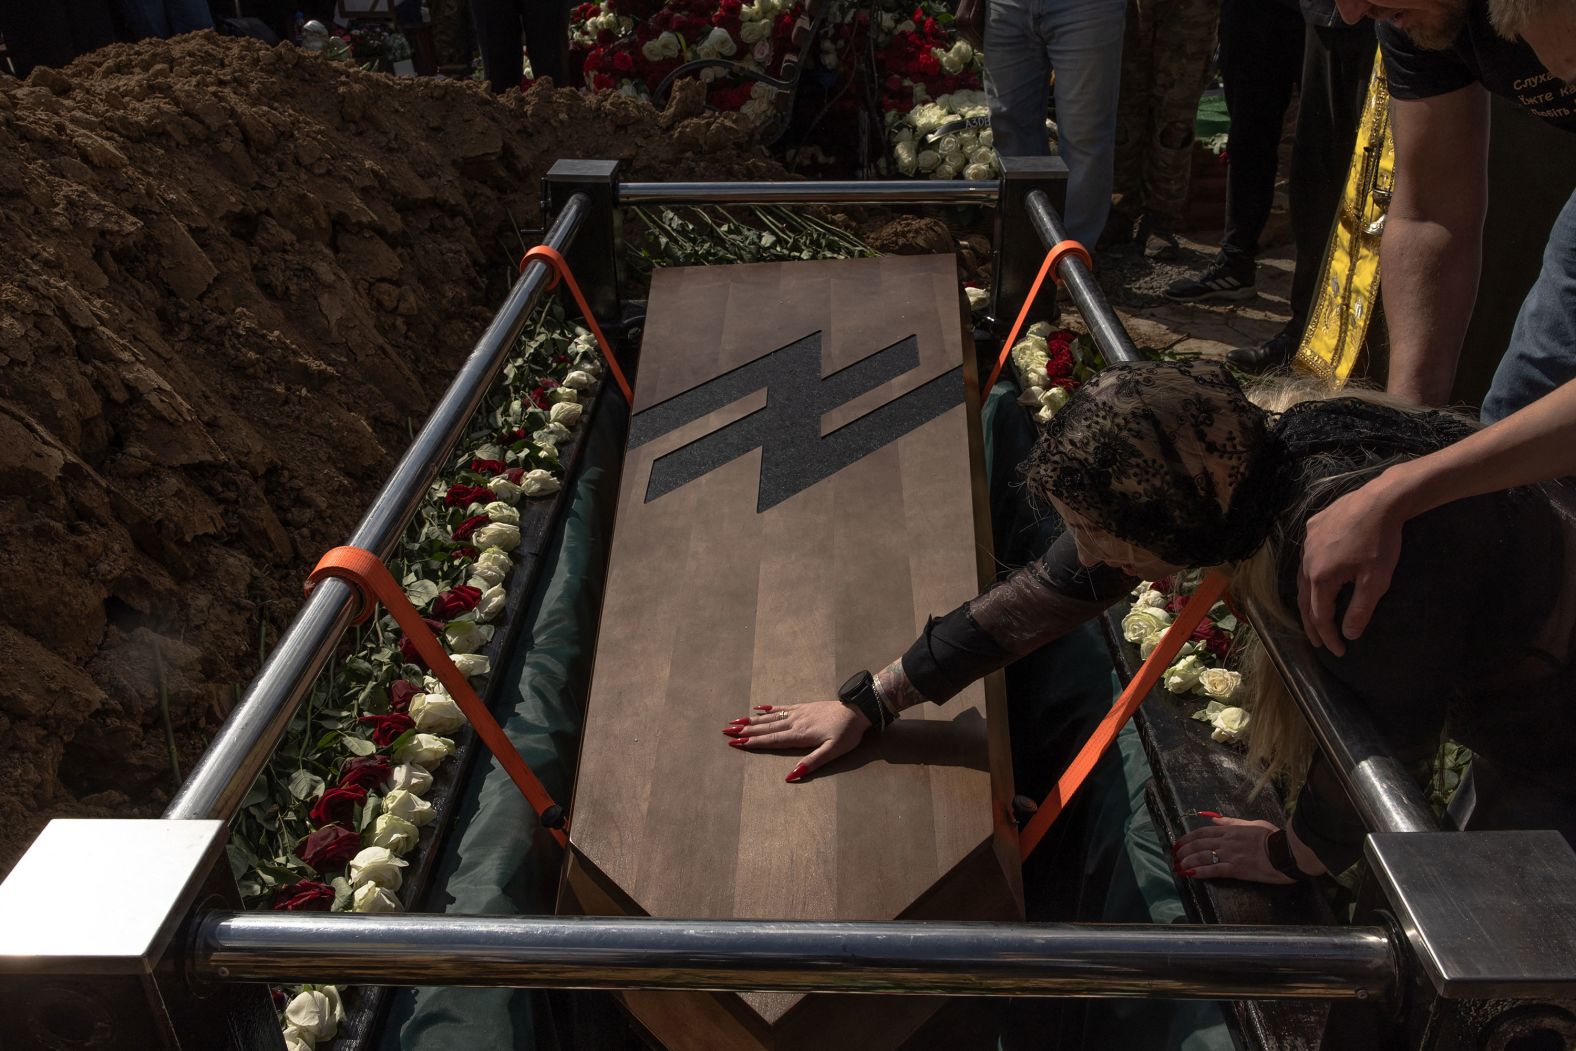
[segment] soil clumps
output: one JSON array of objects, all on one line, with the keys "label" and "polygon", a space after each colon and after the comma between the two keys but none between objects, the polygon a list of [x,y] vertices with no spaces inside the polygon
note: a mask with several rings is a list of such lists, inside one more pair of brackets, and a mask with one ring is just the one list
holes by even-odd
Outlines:
[{"label": "soil clumps", "polygon": [[200,34],[104,49],[67,67],[0,84],[0,388],[0,655],[14,683],[0,695],[0,878],[49,817],[156,815],[175,784],[168,733],[186,773],[300,601],[300,582],[322,551],[344,539],[500,301],[522,248],[515,224],[538,225],[538,179],[559,157],[620,158],[634,179],[783,178],[737,115],[702,115],[695,92],[681,90],[665,113],[619,94],[590,98],[544,86],[497,100],[472,83],[393,79],[282,46]]}]

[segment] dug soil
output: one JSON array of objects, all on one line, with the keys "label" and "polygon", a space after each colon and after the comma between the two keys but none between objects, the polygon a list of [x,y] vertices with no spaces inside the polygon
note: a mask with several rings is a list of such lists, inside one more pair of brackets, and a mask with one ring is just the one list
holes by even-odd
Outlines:
[{"label": "dug soil", "polygon": [[11,680],[0,696],[0,877],[49,817],[155,815],[207,742],[300,602],[300,581],[322,551],[344,539],[501,299],[521,248],[517,227],[537,225],[538,179],[558,157],[619,158],[640,179],[739,179],[783,176],[736,116],[700,115],[698,98],[681,92],[665,113],[617,94],[593,99],[544,87],[496,100],[471,83],[392,79],[283,47],[205,35],[105,49],[61,70],[37,70],[26,83],[0,76],[0,661]]}]

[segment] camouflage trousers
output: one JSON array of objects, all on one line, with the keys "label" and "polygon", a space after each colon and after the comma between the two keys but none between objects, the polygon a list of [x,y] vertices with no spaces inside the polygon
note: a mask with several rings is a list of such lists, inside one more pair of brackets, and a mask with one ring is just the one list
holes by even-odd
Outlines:
[{"label": "camouflage trousers", "polygon": [[1187,198],[1198,104],[1209,77],[1217,39],[1221,0],[1128,0],[1116,131],[1114,188],[1119,197],[1115,211],[1130,218],[1146,213],[1173,224],[1180,221]]},{"label": "camouflage trousers", "polygon": [[440,65],[469,65],[472,55],[470,20],[471,16],[468,0],[429,0],[437,60]]}]

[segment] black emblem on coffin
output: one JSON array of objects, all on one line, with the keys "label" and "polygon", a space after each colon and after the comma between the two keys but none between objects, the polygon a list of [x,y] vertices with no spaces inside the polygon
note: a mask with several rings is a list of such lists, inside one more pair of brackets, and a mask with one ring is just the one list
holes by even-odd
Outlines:
[{"label": "black emblem on coffin", "polygon": [[655,460],[644,499],[648,503],[759,447],[762,451],[757,511],[762,513],[937,417],[964,401],[961,368],[952,369],[823,437],[819,433],[823,414],[919,366],[917,338],[911,336],[822,379],[821,332],[816,332],[633,416],[628,444],[632,450],[764,387],[767,391],[767,406]]}]

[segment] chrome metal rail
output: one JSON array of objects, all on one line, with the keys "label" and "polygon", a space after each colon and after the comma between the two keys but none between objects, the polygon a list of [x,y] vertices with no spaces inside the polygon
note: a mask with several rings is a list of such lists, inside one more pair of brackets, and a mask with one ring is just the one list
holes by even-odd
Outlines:
[{"label": "chrome metal rail", "polygon": [[998,200],[999,182],[991,181],[935,180],[897,180],[889,181],[793,181],[732,183],[620,182],[617,191],[617,204],[686,205],[814,204],[923,205],[993,205]]}]

